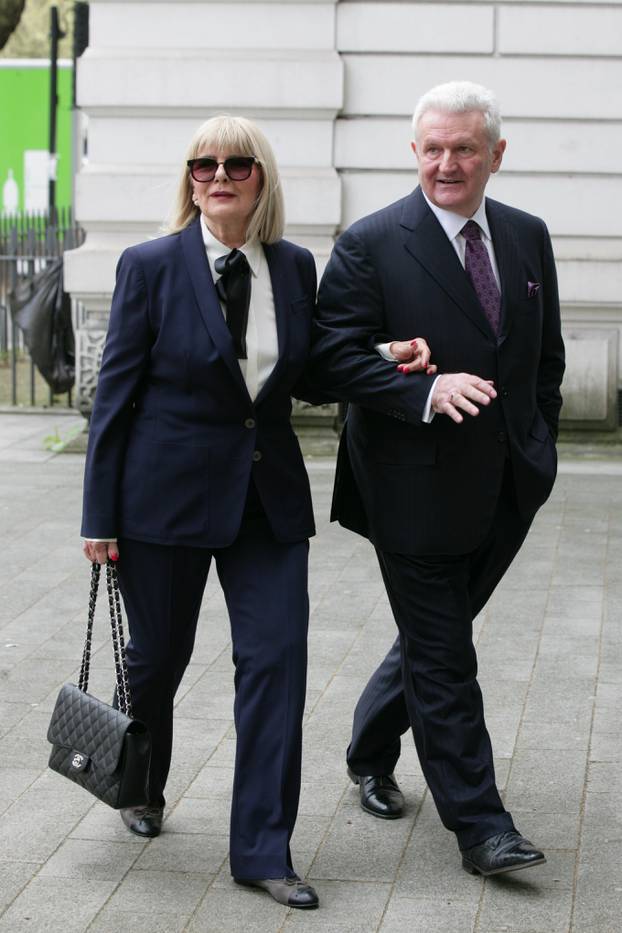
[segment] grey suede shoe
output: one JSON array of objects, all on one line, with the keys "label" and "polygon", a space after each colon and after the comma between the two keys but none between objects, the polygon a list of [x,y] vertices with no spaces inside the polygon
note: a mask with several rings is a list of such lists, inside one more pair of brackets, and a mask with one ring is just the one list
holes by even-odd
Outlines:
[{"label": "grey suede shoe", "polygon": [[237,884],[255,887],[265,890],[279,903],[291,908],[312,909],[319,907],[319,898],[314,888],[296,876],[290,878],[249,880],[233,878]]},{"label": "grey suede shoe", "polygon": [[164,807],[146,805],[141,806],[121,809],[120,812],[122,820],[129,830],[137,835],[145,837],[155,837],[159,835],[161,831]]}]

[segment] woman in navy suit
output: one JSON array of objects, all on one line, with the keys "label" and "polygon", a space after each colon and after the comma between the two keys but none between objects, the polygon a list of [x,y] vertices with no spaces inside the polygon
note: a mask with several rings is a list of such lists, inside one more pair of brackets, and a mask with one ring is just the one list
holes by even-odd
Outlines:
[{"label": "woman in navy suit", "polygon": [[235,881],[266,889],[278,902],[294,907],[317,907],[317,893],[294,874],[289,845],[298,807],[306,668],[308,539],[314,532],[309,484],[299,446],[290,424],[291,395],[306,394],[300,380],[307,358],[317,282],[312,253],[284,240],[282,194],[273,152],[263,134],[248,119],[220,116],[203,123],[191,141],[180,182],[171,234],[127,249],[121,256],[90,430],[84,487],[83,546],[90,561],[118,560],[118,574],[131,632],[127,650],[134,714],[149,726],[154,744],[148,805],[121,811],[126,826],[141,836],[157,836],[161,830],[171,752],[174,697],[191,655],[204,587],[213,560],[225,595],[230,619],[235,669],[235,719],[237,742],[231,819],[230,866]]}]

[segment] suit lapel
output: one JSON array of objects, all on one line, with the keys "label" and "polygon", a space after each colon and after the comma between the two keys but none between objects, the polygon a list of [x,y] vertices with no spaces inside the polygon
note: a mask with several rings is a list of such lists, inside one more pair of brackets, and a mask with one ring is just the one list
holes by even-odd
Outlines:
[{"label": "suit lapel", "polygon": [[501,293],[502,299],[499,344],[507,338],[512,324],[511,307],[511,296],[519,294],[519,264],[517,260],[519,253],[519,243],[514,227],[508,223],[504,215],[503,205],[486,198],[486,213],[490,227],[496,260],[501,283]]},{"label": "suit lapel", "polygon": [[278,381],[286,360],[290,319],[290,299],[286,281],[285,270],[282,263],[278,244],[264,245],[264,253],[268,266],[272,288],[277,329],[278,349],[278,359],[272,371],[257,396],[255,404],[258,404],[271,390]]},{"label": "suit lapel", "polygon": [[248,392],[235,352],[231,335],[226,323],[213,281],[201,233],[200,222],[198,218],[181,232],[182,249],[195,296],[202,318],[210,336],[240,389],[248,396]]},{"label": "suit lapel", "polygon": [[404,247],[432,276],[438,284],[470,319],[479,330],[489,338],[493,338],[492,331],[471,284],[456,254],[443,229],[426,203],[420,188],[417,188],[410,197],[406,199],[401,220],[401,225],[404,231]]}]

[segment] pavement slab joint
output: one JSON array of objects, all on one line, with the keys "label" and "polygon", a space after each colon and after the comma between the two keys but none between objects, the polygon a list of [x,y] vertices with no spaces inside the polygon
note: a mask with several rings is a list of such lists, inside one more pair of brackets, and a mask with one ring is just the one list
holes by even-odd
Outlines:
[{"label": "pavement slab joint", "polygon": [[[226,607],[214,574],[206,587],[194,657],[178,695],[176,740],[168,794],[170,803],[161,838],[148,841],[129,835],[117,814],[47,770],[46,727],[58,687],[78,669],[89,579],[78,536],[83,455],[55,455],[42,444],[57,415],[0,415],[0,521],[10,545],[0,575],[0,933],[307,933],[603,933],[622,930],[622,823],[619,817],[622,680],[622,467],[617,460],[562,460],[554,494],[538,515],[523,550],[475,624],[481,679],[499,786],[520,830],[547,851],[547,865],[498,879],[473,878],[463,871],[453,837],[442,827],[424,783],[410,736],[405,736],[396,773],[406,796],[405,818],[391,825],[363,813],[344,767],[353,707],[366,679],[391,645],[395,630],[372,548],[364,541],[328,522],[334,463],[320,459],[308,461],[318,527],[310,552],[310,662],[300,814],[292,843],[294,865],[319,889],[321,908],[309,913],[283,909],[260,891],[243,891],[231,882],[227,857],[230,792],[234,761],[233,674]],[[112,681],[111,651],[96,627],[92,690],[105,697]],[[41,566],[42,541],[53,556]]]}]

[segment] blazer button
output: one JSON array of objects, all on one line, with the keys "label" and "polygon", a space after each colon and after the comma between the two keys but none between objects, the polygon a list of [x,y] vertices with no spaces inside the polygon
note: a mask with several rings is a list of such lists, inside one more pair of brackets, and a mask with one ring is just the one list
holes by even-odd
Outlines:
[{"label": "blazer button", "polygon": [[501,387],[500,393],[502,398],[508,398],[509,394],[508,389],[505,387]]},{"label": "blazer button", "polygon": [[506,433],[502,431],[501,431],[497,433],[496,438],[499,443],[505,443],[506,441]]},{"label": "blazer button", "polygon": [[262,458],[262,453],[258,450],[253,451],[252,459],[255,463],[256,462],[260,461]]},{"label": "blazer button", "polygon": [[256,425],[256,421],[252,418],[247,418],[244,422],[244,426],[249,429],[253,429]]}]

